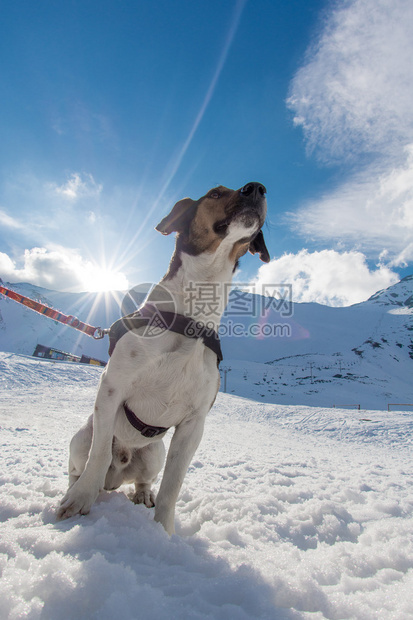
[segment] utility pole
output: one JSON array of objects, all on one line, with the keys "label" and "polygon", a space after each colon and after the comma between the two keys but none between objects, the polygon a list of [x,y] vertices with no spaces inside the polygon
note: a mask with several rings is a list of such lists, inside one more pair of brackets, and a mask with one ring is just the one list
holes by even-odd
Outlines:
[{"label": "utility pole", "polygon": [[223,369],[224,377],[224,388],[223,390],[225,394],[227,390],[227,373],[231,371],[231,368],[225,368]]},{"label": "utility pole", "polygon": [[313,384],[313,370],[314,362],[309,362],[310,371],[311,375],[311,384]]}]

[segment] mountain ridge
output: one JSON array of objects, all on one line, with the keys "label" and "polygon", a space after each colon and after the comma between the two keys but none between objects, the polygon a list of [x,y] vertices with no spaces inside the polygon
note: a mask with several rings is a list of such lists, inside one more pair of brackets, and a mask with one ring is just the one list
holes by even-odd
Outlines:
[{"label": "mountain ridge", "polygon": [[[230,390],[235,393],[273,402],[300,402],[306,404],[319,403],[322,391],[330,400],[358,394],[361,388],[368,394],[370,406],[383,406],[384,401],[413,402],[412,374],[413,368],[413,276],[407,276],[397,283],[372,295],[368,300],[348,307],[331,307],[313,303],[296,303],[280,299],[263,297],[243,291],[236,290],[232,293],[220,327],[220,335],[224,357],[223,370],[231,367]],[[95,340],[71,328],[54,322],[7,298],[0,296],[0,350],[31,356],[38,343],[78,355],[83,354],[103,360],[108,360],[108,339]],[[115,296],[92,293],[77,294],[53,291],[27,283],[7,284],[11,289],[80,319],[95,326],[108,327],[119,318],[124,292]],[[258,387],[251,393],[251,382]]]}]

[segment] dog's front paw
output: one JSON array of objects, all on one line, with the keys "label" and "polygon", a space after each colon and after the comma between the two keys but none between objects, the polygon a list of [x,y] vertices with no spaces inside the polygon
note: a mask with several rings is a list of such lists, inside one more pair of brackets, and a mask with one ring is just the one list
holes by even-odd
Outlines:
[{"label": "dog's front paw", "polygon": [[77,514],[88,514],[97,497],[98,492],[82,491],[78,487],[76,482],[68,491],[62,500],[56,514],[57,520],[62,520],[73,516]]},{"label": "dog's front paw", "polygon": [[131,499],[132,499],[133,503],[138,504],[145,504],[146,507],[151,508],[155,506],[155,495],[150,488],[141,488],[135,492]]}]

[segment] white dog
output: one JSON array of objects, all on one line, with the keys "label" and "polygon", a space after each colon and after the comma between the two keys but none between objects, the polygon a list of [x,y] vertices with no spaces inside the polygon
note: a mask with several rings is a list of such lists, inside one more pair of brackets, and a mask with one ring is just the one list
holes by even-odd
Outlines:
[{"label": "white dog", "polygon": [[[202,437],[205,418],[213,404],[219,387],[218,361],[222,360],[217,333],[221,317],[227,303],[231,279],[239,258],[247,252],[257,253],[265,263],[270,260],[261,229],[266,215],[265,187],[258,183],[249,183],[239,190],[231,190],[221,186],[213,189],[197,201],[187,198],[178,202],[155,229],[166,235],[177,231],[176,247],[167,274],[153,289],[139,312],[117,322],[110,329],[112,356],[102,375],[93,413],[86,425],[75,434],[70,445],[69,488],[57,512],[58,518],[68,518],[78,513],[87,514],[102,489],[112,490],[127,482],[134,482],[136,491],[132,501],[153,507],[155,500],[151,487],[163,465],[165,454],[162,438],[169,428],[175,427],[155,507],[155,520],[161,523],[170,535],[174,532],[175,504],[188,467]],[[196,317],[187,316],[196,308]],[[207,291],[210,303],[205,303]]]}]

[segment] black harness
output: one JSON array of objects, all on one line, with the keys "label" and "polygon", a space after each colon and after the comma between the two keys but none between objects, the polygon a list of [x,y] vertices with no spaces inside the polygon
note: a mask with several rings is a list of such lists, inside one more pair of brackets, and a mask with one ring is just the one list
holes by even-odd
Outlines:
[{"label": "black harness", "polygon": [[[218,367],[223,358],[219,337],[215,330],[191,318],[171,312],[159,310],[156,306],[149,303],[143,306],[137,311],[118,320],[109,329],[109,355],[111,356],[119,339],[129,331],[134,329],[145,328],[142,336],[151,337],[158,335],[161,331],[168,330],[190,338],[201,339],[206,347],[210,349],[216,354]],[[127,419],[143,436],[151,438],[166,432],[168,428],[147,425],[138,418],[125,402],[123,406]]]}]

